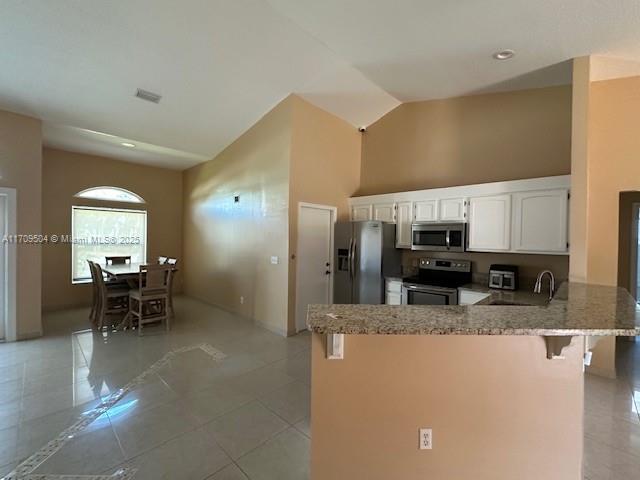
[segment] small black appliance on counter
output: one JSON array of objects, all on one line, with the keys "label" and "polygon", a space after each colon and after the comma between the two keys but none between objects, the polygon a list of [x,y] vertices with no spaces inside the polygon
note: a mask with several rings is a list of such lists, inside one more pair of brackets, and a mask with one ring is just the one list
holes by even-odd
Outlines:
[{"label": "small black appliance on counter", "polygon": [[489,278],[489,288],[509,290],[518,290],[518,267],[513,265],[495,264],[490,265]]}]

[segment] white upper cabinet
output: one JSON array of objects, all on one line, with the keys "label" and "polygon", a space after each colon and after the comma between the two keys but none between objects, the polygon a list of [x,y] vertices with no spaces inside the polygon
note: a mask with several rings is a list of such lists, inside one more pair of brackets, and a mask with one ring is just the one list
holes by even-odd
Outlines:
[{"label": "white upper cabinet", "polygon": [[431,200],[417,201],[414,205],[414,218],[416,222],[434,222],[438,220],[438,209],[437,211],[438,202],[435,198]]},{"label": "white upper cabinet", "polygon": [[372,205],[357,205],[352,207],[351,213],[351,217],[352,221],[367,221],[372,219],[372,212],[373,208]]},{"label": "white upper cabinet", "polygon": [[564,253],[568,252],[567,235],[568,189],[557,189],[555,190],[546,190],[517,193],[513,195],[514,208],[513,223],[514,251],[533,253],[550,252]]},{"label": "white upper cabinet", "polygon": [[468,250],[491,251],[508,251],[510,247],[511,219],[511,195],[500,195],[481,197],[474,197],[469,199],[468,237]]},{"label": "white upper cabinet", "polygon": [[443,222],[462,222],[466,220],[466,202],[464,198],[447,198],[439,201],[439,220]]},{"label": "white upper cabinet", "polygon": [[396,210],[396,248],[411,248],[411,226],[413,219],[413,214],[412,210],[413,202],[398,202]]},{"label": "white upper cabinet", "polygon": [[418,222],[467,223],[467,249],[476,252],[506,252],[536,254],[567,255],[569,251],[568,244],[568,195],[571,184],[571,175],[557,176],[440,188],[357,197],[350,199],[351,217],[353,221],[378,220],[396,224],[396,248],[411,248],[411,223]]},{"label": "white upper cabinet", "polygon": [[396,222],[396,203],[387,203],[383,204],[373,204],[373,220],[394,223]]}]

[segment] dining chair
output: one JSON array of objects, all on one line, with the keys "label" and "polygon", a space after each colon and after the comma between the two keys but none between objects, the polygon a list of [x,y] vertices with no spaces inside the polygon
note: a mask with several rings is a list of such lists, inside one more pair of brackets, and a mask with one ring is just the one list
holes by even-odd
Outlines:
[{"label": "dining chair", "polygon": [[169,299],[168,303],[169,307],[169,311],[172,318],[175,316],[173,305],[173,286],[175,274],[177,273],[177,265],[178,261],[177,258],[168,257],[166,263],[173,267],[169,275]]},{"label": "dining chair", "polygon": [[166,264],[162,265],[156,264],[150,264],[148,265],[140,265],[138,289],[129,290],[129,313],[130,321],[137,316],[138,326],[138,334],[142,335],[143,326],[148,323],[165,322],[167,332],[170,328],[170,321],[168,312],[169,292],[169,281],[173,266]]},{"label": "dining chair", "polygon": [[163,264],[167,263],[167,261],[168,257],[164,256],[158,256],[157,263],[159,264]]},{"label": "dining chair", "polygon": [[90,321],[95,324],[97,318],[98,304],[98,288],[97,281],[95,277],[95,270],[93,266],[93,262],[91,260],[87,260],[91,277],[92,283],[92,301],[91,310],[89,316]]},{"label": "dining chair", "polygon": [[131,262],[131,256],[105,256],[105,263],[108,265],[115,265],[130,264]]},{"label": "dining chair", "polygon": [[98,296],[96,322],[98,330],[102,330],[105,324],[106,317],[109,315],[127,313],[129,301],[129,289],[118,286],[108,286],[104,279],[104,275],[101,266],[93,261],[92,263],[93,273],[92,277],[96,283]]}]

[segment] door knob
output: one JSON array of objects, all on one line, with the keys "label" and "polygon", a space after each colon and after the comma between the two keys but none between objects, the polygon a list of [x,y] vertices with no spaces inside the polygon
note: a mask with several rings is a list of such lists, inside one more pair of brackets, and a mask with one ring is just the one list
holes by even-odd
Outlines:
[{"label": "door knob", "polygon": [[326,265],[326,267],[329,267],[330,266],[330,262],[327,262]]},{"label": "door knob", "polygon": [[327,270],[325,272],[326,276],[327,275],[331,274],[331,271]]}]

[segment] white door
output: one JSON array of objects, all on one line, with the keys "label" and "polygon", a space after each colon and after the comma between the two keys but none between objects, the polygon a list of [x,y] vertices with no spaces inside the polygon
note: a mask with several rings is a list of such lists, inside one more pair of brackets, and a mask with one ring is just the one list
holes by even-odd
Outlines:
[{"label": "white door", "polygon": [[468,250],[485,251],[504,251],[510,249],[511,215],[511,195],[499,195],[493,196],[469,198]]},{"label": "white door", "polygon": [[352,221],[368,221],[372,219],[372,205],[362,205],[358,206],[353,206],[351,212],[351,217]]},{"label": "white door", "polygon": [[440,207],[439,221],[458,221],[463,222],[466,218],[466,202],[464,198],[451,198],[449,199],[443,199],[439,201]]},{"label": "white door", "polygon": [[516,193],[513,195],[514,201],[514,250],[525,252],[540,253],[562,253],[568,251],[567,239],[568,225],[568,191],[564,189]]},{"label": "white door", "polygon": [[6,257],[6,242],[3,241],[6,233],[7,213],[6,202],[6,198],[4,195],[0,195],[0,340],[5,339],[5,331],[6,317],[5,319],[6,303],[5,293],[6,287],[5,283],[6,271],[5,259]]},{"label": "white door", "polygon": [[411,248],[411,238],[412,210],[412,202],[400,202],[397,204],[396,225],[396,248]]},{"label": "white door", "polygon": [[394,223],[396,222],[396,203],[390,203],[388,204],[377,204],[373,206],[373,219],[377,221],[381,221],[385,222]]},{"label": "white door", "polygon": [[415,202],[414,209],[415,222],[434,222],[438,220],[437,204],[437,200],[433,199],[434,200],[427,200]]},{"label": "white door", "polygon": [[333,227],[337,210],[333,207],[319,206],[300,203],[298,223],[297,267],[296,280],[296,328],[298,332],[307,329],[306,323],[307,307],[311,304],[327,304],[332,303],[332,261]]}]

